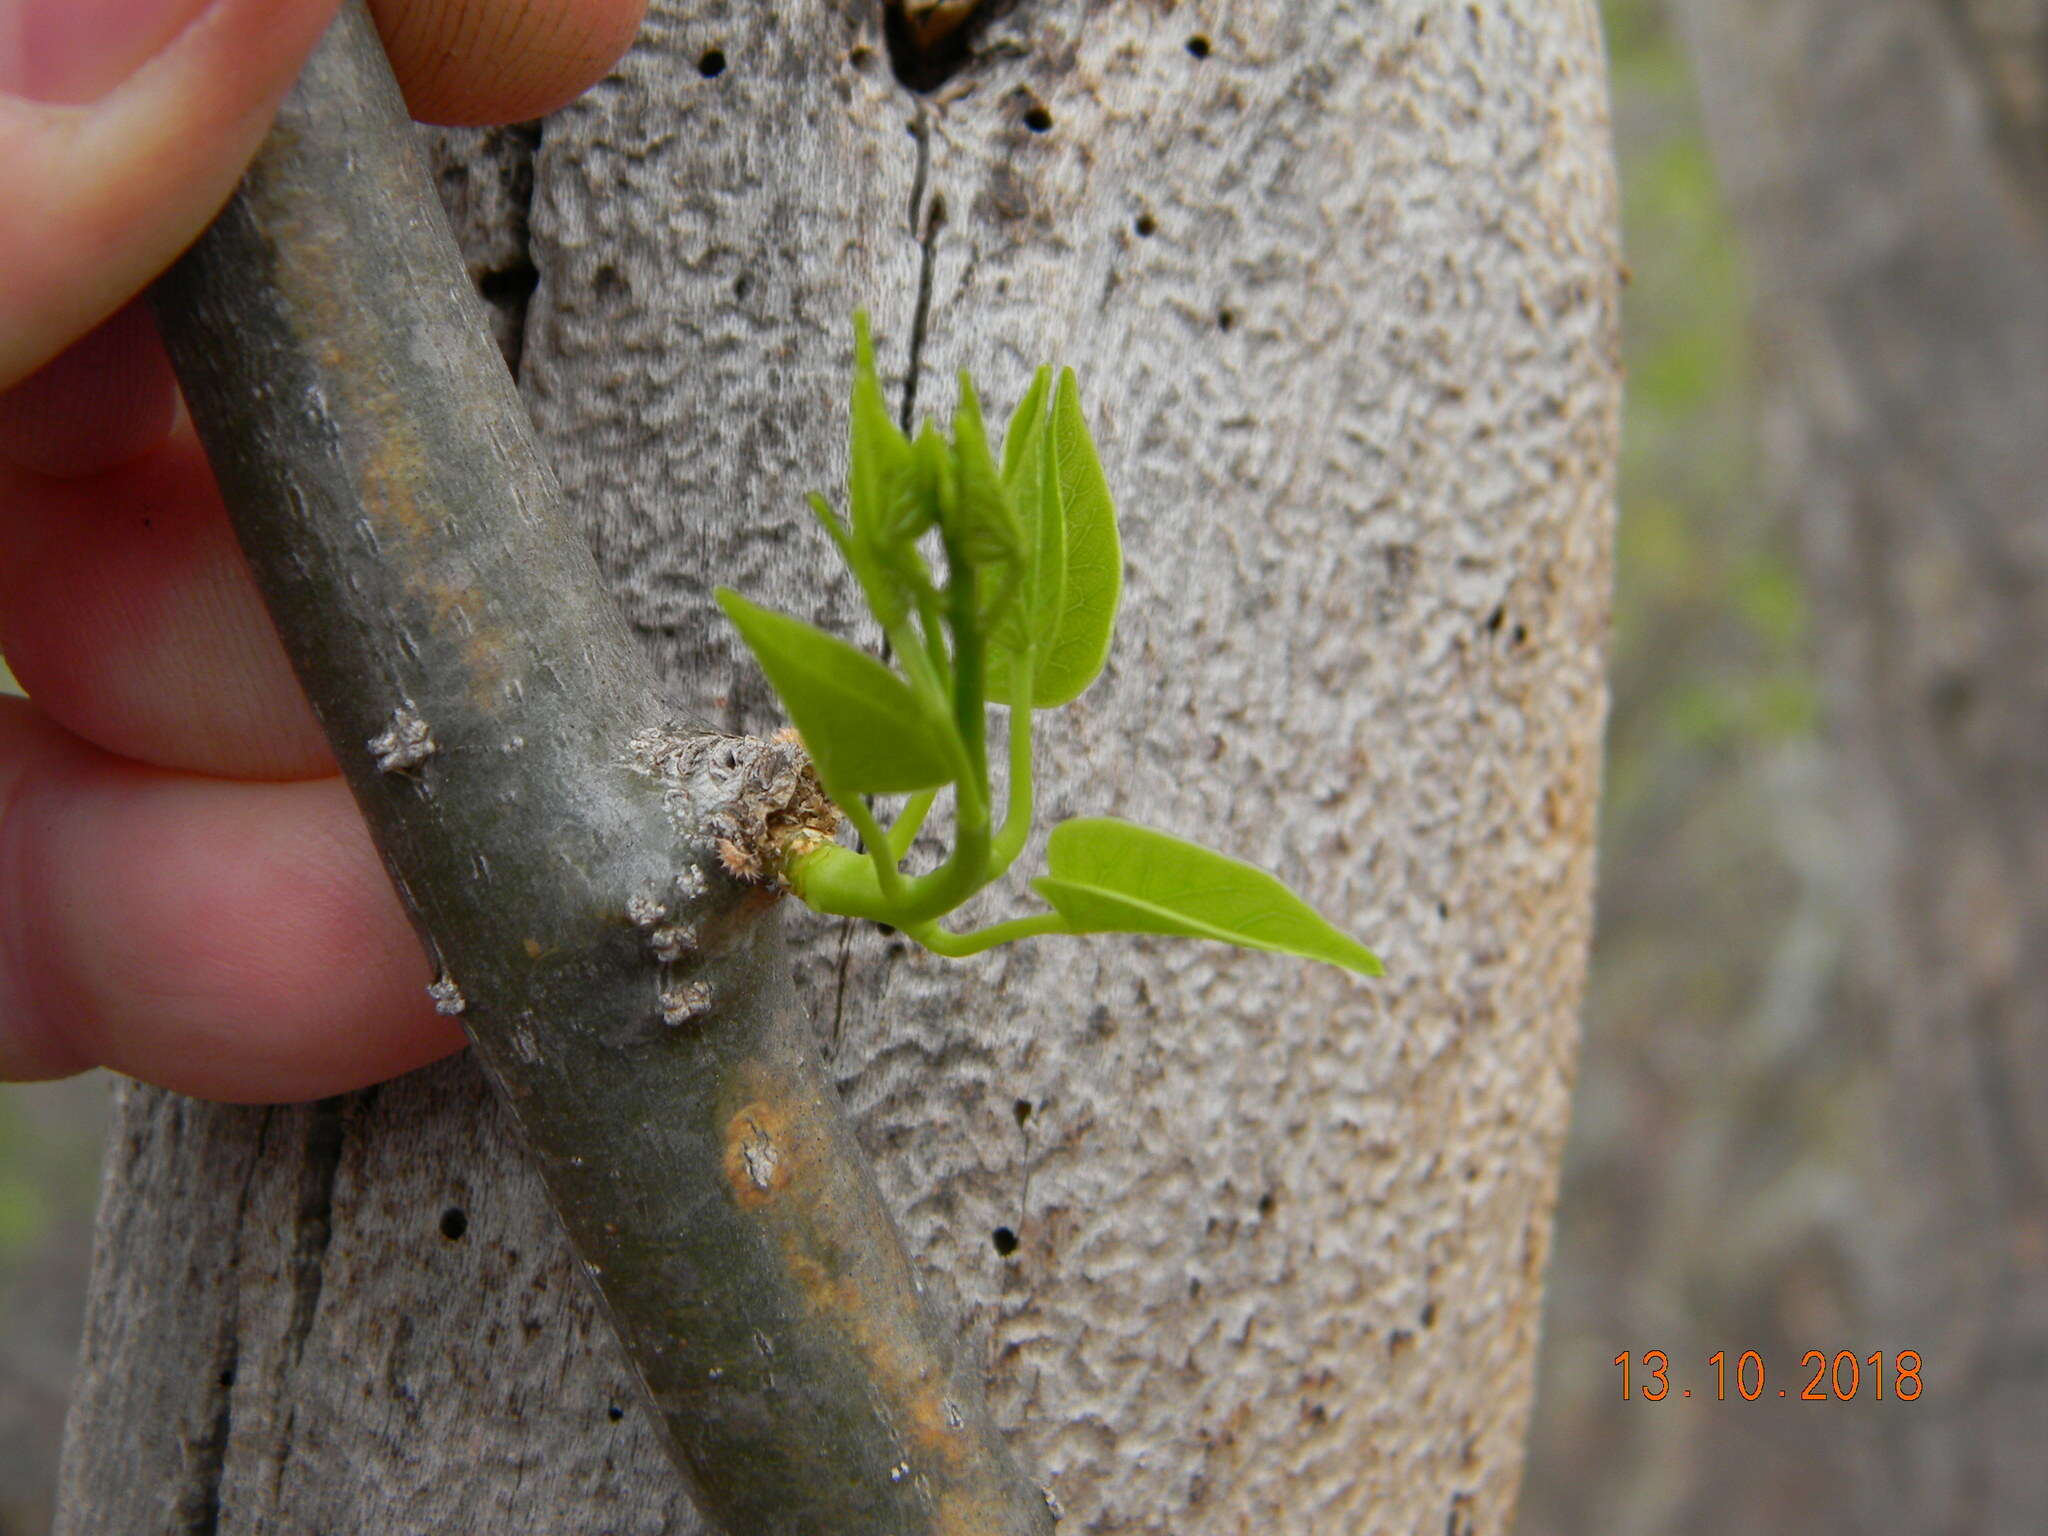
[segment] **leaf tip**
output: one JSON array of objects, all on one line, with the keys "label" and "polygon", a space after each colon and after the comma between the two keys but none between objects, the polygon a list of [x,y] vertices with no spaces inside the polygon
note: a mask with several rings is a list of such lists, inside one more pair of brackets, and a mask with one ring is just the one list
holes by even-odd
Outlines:
[{"label": "leaf tip", "polygon": [[1356,952],[1353,958],[1333,962],[1362,976],[1378,978],[1386,976],[1386,969],[1383,961],[1375,952],[1352,940],[1352,947]]}]

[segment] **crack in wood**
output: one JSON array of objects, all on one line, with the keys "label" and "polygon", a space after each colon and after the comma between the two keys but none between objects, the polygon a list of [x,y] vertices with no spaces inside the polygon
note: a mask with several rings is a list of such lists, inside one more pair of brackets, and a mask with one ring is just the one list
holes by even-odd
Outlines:
[{"label": "crack in wood", "polygon": [[231,1326],[226,1332],[212,1365],[214,1371],[213,1406],[205,1434],[193,1444],[196,1504],[183,1526],[189,1536],[216,1536],[221,1511],[220,1488],[232,1423],[232,1389],[239,1358],[237,1339]]},{"label": "crack in wood", "polygon": [[903,398],[898,425],[907,433],[912,432],[932,302],[933,272],[938,231],[946,216],[943,195],[930,189],[930,119],[925,104],[920,100],[910,129],[917,146],[910,210],[911,233],[919,244],[919,266]]},{"label": "crack in wood", "polygon": [[835,1056],[841,1040],[848,978],[850,970],[852,941],[855,928],[855,919],[843,918],[839,922],[839,935],[833,1017],[825,1052],[827,1061]]},{"label": "crack in wood", "polygon": [[[298,1370],[324,1291],[325,1258],[331,1243],[333,1201],[345,1136],[346,1113],[351,1096],[333,1096],[312,1105],[303,1139],[291,1255],[291,1305],[281,1353],[280,1374],[288,1378]],[[296,1444],[297,1404],[292,1402],[269,1462],[272,1507],[284,1507],[283,1480]],[[378,1091],[374,1086],[352,1097],[365,1108]],[[280,1386],[279,1397],[290,1399]]]},{"label": "crack in wood", "polygon": [[514,247],[512,255],[476,276],[477,294],[499,319],[493,326],[509,371],[516,383],[521,377],[527,320],[531,301],[541,278],[532,254],[531,214],[535,191],[535,168],[545,128],[540,119],[499,129],[515,146],[506,201],[509,209],[508,233]]},{"label": "crack in wood", "polygon": [[233,1420],[233,1390],[239,1365],[240,1293],[238,1277],[248,1206],[258,1170],[265,1166],[264,1149],[276,1111],[266,1108],[237,1198],[223,1285],[227,1295],[209,1368],[208,1399],[204,1431],[187,1444],[188,1481],[171,1501],[174,1528],[188,1536],[216,1536],[221,1516],[221,1488]]},{"label": "crack in wood", "polygon": [[303,1148],[292,1251],[292,1301],[285,1341],[290,1368],[296,1368],[310,1334],[324,1285],[324,1260],[332,1237],[332,1203],[343,1145],[345,1096],[336,1096],[319,1101],[310,1112]]}]

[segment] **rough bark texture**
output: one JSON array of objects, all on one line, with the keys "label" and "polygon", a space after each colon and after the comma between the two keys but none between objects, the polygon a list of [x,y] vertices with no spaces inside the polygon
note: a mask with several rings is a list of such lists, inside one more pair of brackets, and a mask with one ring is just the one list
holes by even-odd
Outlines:
[{"label": "rough bark texture", "polygon": [[[1615,423],[1613,196],[1594,9],[1529,0],[1489,7],[1242,4],[1212,17],[1137,5],[1017,4],[977,27],[966,67],[923,99],[896,83],[874,7],[657,6],[634,55],[539,138],[521,383],[625,611],[695,709],[730,727],[775,725],[767,692],[708,602],[715,579],[836,624],[857,612],[799,498],[841,480],[850,310],[868,306],[903,396],[930,409],[959,365],[1004,401],[1048,355],[1077,367],[1122,508],[1130,569],[1124,619],[1105,682],[1047,725],[1048,810],[1127,813],[1266,863],[1390,957],[1389,982],[1171,941],[1055,940],[961,964],[936,961],[873,929],[798,917],[799,983],[909,1245],[987,1363],[994,1409],[1082,1531],[1502,1530],[1510,1519],[1587,932]],[[495,1102],[459,1060],[324,1108],[226,1111],[132,1090],[113,1159],[66,1489],[75,1502],[114,1472],[180,1491],[187,1530],[695,1531]],[[468,188],[516,187],[521,140],[501,135]]]},{"label": "rough bark texture", "polygon": [[1827,1080],[1790,1081],[1784,1054],[1734,1062],[1752,1101],[1777,1106],[1765,1142],[1716,1148],[1704,1176],[1716,1190],[1765,1186],[1763,1199],[1699,1199],[1700,1228],[1662,1234],[1697,1257],[1673,1302],[1671,1339],[1615,1339],[1613,1348],[1663,1346],[1695,1374],[1711,1349],[1758,1349],[1798,1396],[1803,1350],[1918,1350],[1925,1364],[1922,1400],[1818,1404],[1735,1403],[1640,1431],[1647,1475],[1617,1489],[1585,1528],[1666,1533],[1758,1529],[1872,1533],[2012,1532],[2048,1527],[2048,1471],[2039,1443],[2048,1403],[2048,894],[2048,804],[2040,771],[2048,678],[2048,550],[2041,513],[2048,458],[2048,184],[2040,176],[2048,6],[1953,0],[1726,0],[1674,7],[1694,52],[1719,162],[1750,249],[1757,293],[1766,454],[1799,533],[1834,749],[1834,812],[1849,831],[1844,889],[1856,920],[1840,1007],[1844,1056]]}]

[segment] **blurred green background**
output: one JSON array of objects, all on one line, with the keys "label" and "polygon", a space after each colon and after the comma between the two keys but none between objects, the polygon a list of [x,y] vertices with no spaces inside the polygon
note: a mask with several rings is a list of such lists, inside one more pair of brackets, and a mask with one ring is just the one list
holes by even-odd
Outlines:
[{"label": "blurred green background", "polygon": [[1602,816],[1597,922],[1581,1064],[1551,1268],[1520,1536],[1675,1530],[1679,1504],[1723,1446],[1709,1414],[1658,1415],[1621,1400],[1615,1354],[1663,1347],[1677,1360],[1751,1346],[1729,1314],[1728,1295],[1743,1291],[1742,1236],[1777,1193],[1742,1181],[1794,1176],[1811,1161],[1753,1138],[1810,1136],[1811,1106],[1849,1102],[1825,1092],[1839,1066],[1828,1036],[1843,921],[1827,875],[1835,866],[1804,598],[1781,508],[1760,490],[1748,293],[1738,237],[1716,179],[1688,66],[1662,0],[1605,0],[1630,282],[1623,297],[1626,398],[1606,785]]},{"label": "blurred green background", "polygon": [[[1829,933],[1811,914],[1801,840],[1816,835],[1815,688],[1807,658],[1805,609],[1781,529],[1756,491],[1744,280],[1733,231],[1721,202],[1684,62],[1657,0],[1606,0],[1631,281],[1625,303],[1628,400],[1598,932],[1581,1079],[1552,1271],[1522,1536],[1617,1530],[1601,1511],[1642,1494],[1662,1457],[1617,1398],[1613,1354],[1658,1344],[1646,1333],[1687,1284],[1659,1268],[1672,1224],[1695,1214],[1684,1201],[1689,1162],[1710,1167],[1721,1066],[1762,1028],[1782,1028],[1782,1010],[1819,1006],[1799,991],[1800,978],[1826,974]],[[38,1536],[46,1529],[65,1390],[79,1322],[108,1083],[99,1075],[66,1084],[0,1087],[0,1536]]]}]

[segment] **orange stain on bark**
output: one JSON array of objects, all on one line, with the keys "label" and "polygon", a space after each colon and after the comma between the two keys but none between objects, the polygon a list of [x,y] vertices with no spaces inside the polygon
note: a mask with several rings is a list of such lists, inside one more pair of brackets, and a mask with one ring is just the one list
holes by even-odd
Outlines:
[{"label": "orange stain on bark", "polygon": [[1007,1503],[977,1470],[963,1409],[949,1401],[943,1354],[925,1334],[922,1313],[905,1299],[914,1294],[911,1277],[901,1258],[880,1263],[860,1226],[871,1213],[842,1208],[854,1192],[832,1176],[828,1131],[817,1119],[826,1109],[790,1097],[772,1073],[750,1074],[741,1091],[754,1095],[727,1119],[724,1134],[724,1175],[740,1209],[758,1214],[782,1254],[784,1272],[809,1311],[842,1335],[862,1361],[877,1406],[900,1434],[910,1472],[933,1483],[935,1529],[947,1536],[1001,1536],[1009,1529],[998,1515]]},{"label": "orange stain on bark", "polygon": [[775,1103],[758,1099],[745,1105],[729,1119],[725,1132],[724,1168],[728,1182],[741,1209],[755,1210],[767,1205],[789,1188],[795,1176],[795,1160],[798,1150],[787,1113]]}]

